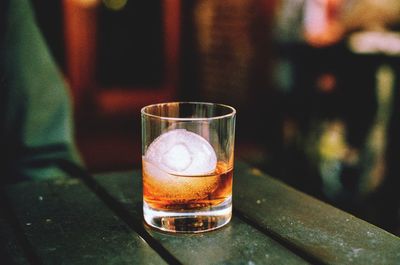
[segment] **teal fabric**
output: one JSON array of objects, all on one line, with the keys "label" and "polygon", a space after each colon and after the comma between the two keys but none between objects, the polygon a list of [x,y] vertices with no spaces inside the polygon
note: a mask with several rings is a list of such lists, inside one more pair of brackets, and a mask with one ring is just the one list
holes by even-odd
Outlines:
[{"label": "teal fabric", "polygon": [[3,42],[1,46],[1,86],[3,99],[2,128],[2,152],[6,158],[0,165],[1,175],[0,180],[3,184],[23,180],[40,180],[67,176],[57,167],[56,160],[61,159],[67,159],[79,163],[79,159],[74,146],[71,101],[67,86],[50,53],[35,21],[30,2],[26,0],[10,0],[5,13],[4,30],[0,32],[5,35],[0,38]]}]

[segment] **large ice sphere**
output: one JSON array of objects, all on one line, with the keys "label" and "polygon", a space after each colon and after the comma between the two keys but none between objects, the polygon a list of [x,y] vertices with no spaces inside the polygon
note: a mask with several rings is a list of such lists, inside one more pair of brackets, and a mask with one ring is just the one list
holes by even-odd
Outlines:
[{"label": "large ice sphere", "polygon": [[206,175],[214,172],[217,164],[217,158],[214,150],[207,140],[195,133],[182,129],[175,129],[162,134],[150,144],[144,157],[145,160],[158,167],[164,171],[170,174],[189,176],[195,176]]}]

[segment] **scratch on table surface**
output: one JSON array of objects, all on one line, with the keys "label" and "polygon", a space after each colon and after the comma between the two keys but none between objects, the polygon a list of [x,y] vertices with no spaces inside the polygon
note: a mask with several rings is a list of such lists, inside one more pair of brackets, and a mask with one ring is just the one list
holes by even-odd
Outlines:
[{"label": "scratch on table surface", "polygon": [[352,260],[352,258],[356,258],[358,257],[360,252],[364,250],[365,249],[359,248],[351,248],[351,251],[347,254],[347,258],[348,256],[349,260]]},{"label": "scratch on table surface", "polygon": [[50,247],[45,249],[48,251],[51,252],[58,250],[57,249],[56,247]]}]

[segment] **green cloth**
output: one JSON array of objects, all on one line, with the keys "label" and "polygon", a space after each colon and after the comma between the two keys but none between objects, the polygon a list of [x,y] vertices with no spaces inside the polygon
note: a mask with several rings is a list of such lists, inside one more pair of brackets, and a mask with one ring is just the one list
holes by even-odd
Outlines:
[{"label": "green cloth", "polygon": [[3,23],[3,29],[0,33],[1,46],[0,71],[2,98],[1,128],[1,136],[3,158],[0,167],[1,175],[0,180],[1,184],[14,182],[22,180],[40,180],[65,176],[66,174],[59,169],[56,163],[57,159],[66,159],[78,162],[79,158],[74,147],[71,101],[67,86],[48,49],[34,18],[31,5],[28,0],[11,0],[5,5],[7,9]]}]

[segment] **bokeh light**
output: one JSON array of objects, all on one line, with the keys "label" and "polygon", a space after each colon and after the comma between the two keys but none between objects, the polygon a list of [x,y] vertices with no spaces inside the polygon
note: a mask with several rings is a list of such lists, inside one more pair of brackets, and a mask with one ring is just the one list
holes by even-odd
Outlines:
[{"label": "bokeh light", "polygon": [[104,5],[108,8],[112,10],[117,11],[123,9],[127,3],[127,0],[103,0]]}]

